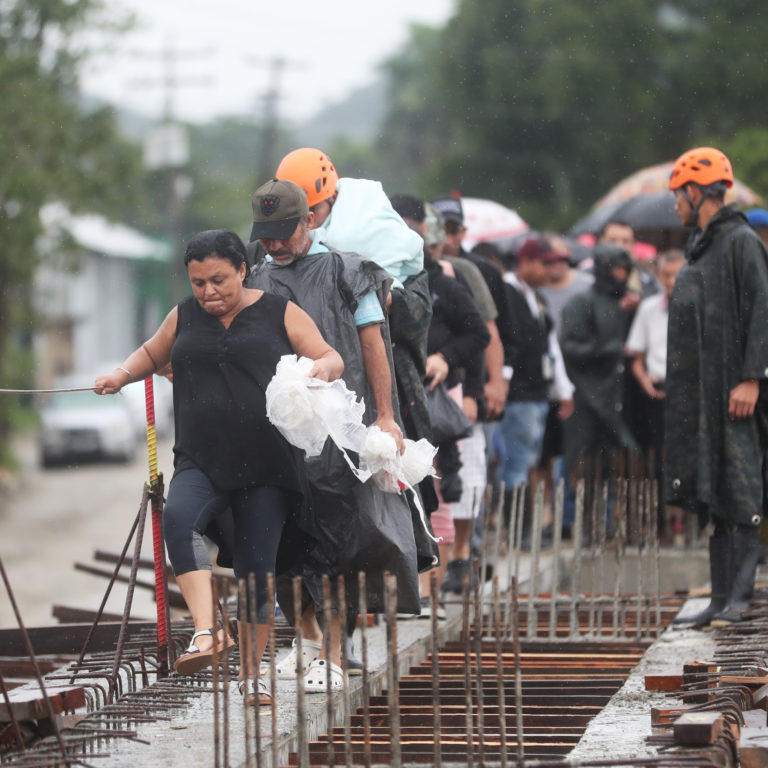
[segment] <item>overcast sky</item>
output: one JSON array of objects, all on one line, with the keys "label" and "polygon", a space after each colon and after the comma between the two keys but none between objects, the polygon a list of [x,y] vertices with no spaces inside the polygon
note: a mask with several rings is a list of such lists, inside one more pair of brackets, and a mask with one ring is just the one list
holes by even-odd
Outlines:
[{"label": "overcast sky", "polygon": [[[83,67],[81,81],[84,91],[152,116],[162,115],[164,99],[163,79],[170,74],[180,83],[173,91],[173,108],[177,118],[202,123],[215,116],[256,113],[265,93],[276,84],[269,62],[278,56],[288,62],[279,80],[280,93],[279,110],[283,119],[302,120],[374,77],[377,65],[405,45],[411,22],[441,26],[452,13],[456,0],[250,0],[114,0],[108,5],[133,10],[138,21],[133,31],[111,40],[113,51],[96,56]],[[172,69],[164,63],[163,53],[169,50],[176,51]]]}]

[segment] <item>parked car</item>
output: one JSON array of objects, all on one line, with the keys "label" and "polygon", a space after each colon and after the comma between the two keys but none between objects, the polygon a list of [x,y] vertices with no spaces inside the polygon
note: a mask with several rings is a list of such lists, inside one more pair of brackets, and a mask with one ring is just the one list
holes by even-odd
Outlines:
[{"label": "parked car", "polygon": [[[104,458],[130,462],[136,457],[137,441],[135,423],[127,400],[121,397],[99,396],[89,391],[59,392],[52,394],[40,411],[41,423],[39,442],[41,466],[46,467],[75,459],[90,458]],[[66,388],[65,382],[57,384]],[[82,386],[82,376],[78,384]]]},{"label": "parked car", "polygon": [[[162,438],[173,434],[174,425],[173,420],[173,390],[171,382],[166,377],[154,376],[153,381],[155,424],[157,437]],[[120,395],[126,400],[132,415],[137,436],[140,439],[145,439],[147,414],[144,381],[132,383],[122,388]]]}]

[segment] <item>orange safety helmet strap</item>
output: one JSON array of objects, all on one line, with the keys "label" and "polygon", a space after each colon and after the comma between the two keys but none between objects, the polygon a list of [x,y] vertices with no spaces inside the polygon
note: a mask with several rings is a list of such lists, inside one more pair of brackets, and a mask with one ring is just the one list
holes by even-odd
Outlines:
[{"label": "orange safety helmet strap", "polygon": [[333,164],[328,156],[320,150],[315,148],[300,148],[289,153],[283,158],[278,167],[275,175],[277,179],[292,181],[306,191],[309,208],[327,199],[334,195],[339,177]]}]

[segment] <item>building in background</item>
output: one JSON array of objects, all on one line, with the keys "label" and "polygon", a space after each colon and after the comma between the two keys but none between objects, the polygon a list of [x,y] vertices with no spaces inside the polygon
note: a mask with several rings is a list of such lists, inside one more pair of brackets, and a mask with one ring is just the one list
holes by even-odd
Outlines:
[{"label": "building in background", "polygon": [[93,371],[105,361],[121,359],[154,332],[170,308],[171,282],[169,267],[171,250],[168,245],[121,224],[111,222],[99,215],[72,215],[62,204],[51,204],[40,212],[47,232],[38,244],[43,259],[35,277],[33,298],[38,319],[33,338],[37,387],[47,387],[58,376],[75,372]]}]

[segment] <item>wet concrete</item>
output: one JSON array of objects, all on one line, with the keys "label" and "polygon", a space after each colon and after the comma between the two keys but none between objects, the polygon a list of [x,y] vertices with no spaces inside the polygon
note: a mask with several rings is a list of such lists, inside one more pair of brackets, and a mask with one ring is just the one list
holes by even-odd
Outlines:
[{"label": "wet concrete", "polygon": [[[715,647],[712,632],[689,629],[676,629],[669,627],[649,649],[620,690],[614,695],[609,703],[589,724],[580,742],[568,756],[571,761],[652,757],[658,754],[657,748],[645,744],[646,737],[651,735],[651,710],[653,706],[666,707],[684,706],[682,701],[663,692],[645,690],[645,675],[681,675],[684,664],[696,660],[712,659]],[[694,614],[707,606],[709,599],[696,599],[687,601],[684,611]]]}]

